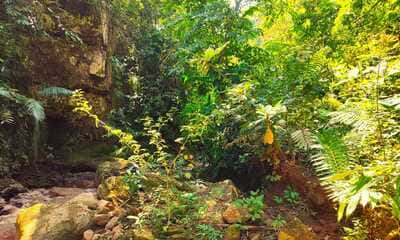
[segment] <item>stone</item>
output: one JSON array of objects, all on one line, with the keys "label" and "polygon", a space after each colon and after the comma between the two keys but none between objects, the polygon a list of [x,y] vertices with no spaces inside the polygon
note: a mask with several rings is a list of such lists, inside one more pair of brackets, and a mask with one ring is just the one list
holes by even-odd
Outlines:
[{"label": "stone", "polygon": [[94,234],[95,234],[93,230],[89,229],[90,230],[86,230],[83,234],[83,240],[92,240],[94,236]]},{"label": "stone", "polygon": [[99,240],[103,237],[102,236],[101,234],[94,234],[93,238],[91,239],[94,240]]},{"label": "stone", "polygon": [[0,197],[1,197],[7,200],[19,194],[19,193],[23,193],[28,191],[28,189],[18,182],[10,178],[2,178],[4,179],[0,179]]},{"label": "stone", "polygon": [[111,217],[109,214],[95,214],[94,219],[94,223],[99,226],[105,226],[107,224]]},{"label": "stone", "polygon": [[224,222],[223,216],[222,214],[226,209],[234,200],[238,198],[239,192],[231,180],[226,180],[225,181],[214,183],[208,183],[195,186],[197,194],[200,198],[200,201],[206,205],[206,210],[201,217],[201,220],[206,221],[210,223],[217,224],[223,224]]},{"label": "stone", "polygon": [[291,235],[282,230],[282,231],[279,232],[278,236],[278,240],[296,240],[296,238],[295,238]]},{"label": "stone", "polygon": [[8,204],[6,205],[5,205],[1,207],[0,208],[0,215],[9,215],[17,212],[18,210],[18,208],[12,205]]},{"label": "stone", "polygon": [[250,218],[250,216],[247,209],[238,207],[233,204],[230,204],[222,214],[223,220],[227,223],[231,224],[236,223],[243,223],[249,220]]},{"label": "stone", "polygon": [[70,200],[71,203],[78,203],[82,204],[86,206],[91,210],[96,210],[97,204],[99,200],[98,201],[97,196],[95,192],[86,192],[88,193],[83,193],[78,195]]},{"label": "stone", "polygon": [[7,205],[7,201],[3,198],[0,197],[0,208],[5,205]]},{"label": "stone", "polygon": [[6,216],[0,216],[0,240],[16,240],[17,238],[17,231],[15,225],[15,220],[16,216],[14,215],[10,215]]},{"label": "stone", "polygon": [[114,209],[114,205],[110,202],[102,199],[98,202],[96,212],[100,214],[104,214],[109,212],[113,210]]},{"label": "stone", "polygon": [[109,222],[105,225],[105,229],[108,230],[112,230],[118,223],[119,218],[117,217],[112,217]]},{"label": "stone", "polygon": [[113,176],[108,178],[99,185],[97,189],[97,192],[100,198],[105,200],[112,201],[117,199],[123,201],[129,199],[131,195],[130,196],[129,190],[124,181],[122,176]]},{"label": "stone", "polygon": [[116,208],[111,212],[112,216],[117,217],[119,217],[125,214],[125,210],[122,208],[118,207]]},{"label": "stone", "polygon": [[127,160],[120,158],[115,158],[111,161],[106,161],[102,163],[97,167],[96,174],[96,179],[98,183],[102,183],[103,182],[108,178],[114,176],[119,176],[123,174],[126,169],[126,168],[130,167],[132,163]]},{"label": "stone", "polygon": [[112,230],[112,240],[116,240],[120,238],[122,236],[123,236],[124,231],[123,230],[121,226],[119,225],[115,226]]},{"label": "stone", "polygon": [[75,188],[57,187],[53,187],[49,189],[49,192],[50,196],[55,197],[60,197],[58,196],[65,197],[72,197],[80,194],[85,192],[84,189],[79,188]]},{"label": "stone", "polygon": [[10,198],[9,204],[10,204],[19,208],[26,208],[38,203],[49,203],[51,200],[50,196],[48,196],[48,192],[44,189],[35,189],[35,190],[27,192],[21,193],[11,199]]},{"label": "stone", "polygon": [[240,240],[241,235],[239,227],[236,225],[231,225],[225,229],[224,236],[223,240]]},{"label": "stone", "polygon": [[148,228],[143,228],[139,229],[136,229],[134,230],[134,234],[135,240],[154,240],[156,239],[153,234],[151,230]]},{"label": "stone", "polygon": [[17,231],[20,237],[19,240],[39,240],[43,239],[50,240],[63,240],[80,239],[83,235],[84,231],[90,228],[93,224],[93,220],[95,211],[88,206],[94,203],[92,202],[97,202],[96,196],[92,193],[83,193],[71,199],[58,203],[51,203],[47,205],[41,204],[37,204],[25,209],[21,209],[17,217]]},{"label": "stone", "polygon": [[314,232],[312,232],[311,228],[306,225],[299,219],[295,217],[293,217],[280,231],[278,235],[278,240],[316,240],[318,239]]}]

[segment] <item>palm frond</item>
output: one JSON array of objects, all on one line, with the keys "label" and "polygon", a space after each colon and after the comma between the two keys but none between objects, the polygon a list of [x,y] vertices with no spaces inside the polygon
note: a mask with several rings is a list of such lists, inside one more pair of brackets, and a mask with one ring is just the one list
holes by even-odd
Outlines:
[{"label": "palm frond", "polygon": [[67,96],[72,95],[73,91],[70,90],[65,88],[59,87],[46,87],[48,88],[44,88],[40,91],[39,92],[40,95],[45,96]]}]

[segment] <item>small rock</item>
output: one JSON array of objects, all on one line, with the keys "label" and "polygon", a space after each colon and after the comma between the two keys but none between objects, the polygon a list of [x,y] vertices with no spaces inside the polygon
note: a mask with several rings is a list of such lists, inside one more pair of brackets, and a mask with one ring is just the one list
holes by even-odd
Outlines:
[{"label": "small rock", "polygon": [[71,198],[71,202],[82,204],[86,206],[87,206],[87,208],[91,210],[95,210],[97,206],[98,201],[97,196],[95,192],[86,192],[81,194],[80,194],[72,199]]},{"label": "small rock", "polygon": [[18,182],[12,179],[8,178],[2,178],[4,179],[0,179],[0,197],[1,197],[7,200],[15,196],[20,193],[23,193],[28,191],[28,189]]},{"label": "small rock", "polygon": [[108,230],[112,230],[118,223],[119,218],[117,217],[112,217],[110,221],[105,225],[105,229]]},{"label": "small rock", "polygon": [[84,190],[79,188],[74,188],[56,187],[52,187],[49,191],[50,196],[55,197],[63,196],[61,197],[72,196],[70,197],[76,196],[82,193],[84,193]]},{"label": "small rock", "polygon": [[105,226],[109,221],[111,217],[109,214],[95,214],[94,219],[94,223],[99,226]]},{"label": "small rock", "polygon": [[17,212],[18,210],[18,208],[12,205],[7,204],[7,205],[0,207],[0,215],[9,215]]},{"label": "small rock", "polygon": [[97,205],[97,209],[96,212],[100,214],[104,214],[109,212],[113,210],[114,208],[113,204],[111,202],[104,200],[100,200]]},{"label": "small rock", "polygon": [[294,217],[283,227],[279,233],[278,238],[278,240],[295,240],[299,239],[306,240],[315,240],[318,238],[317,237],[308,226],[304,224],[301,220],[295,217]]},{"label": "small rock", "polygon": [[248,212],[247,209],[243,208],[236,207],[235,205],[231,204],[227,207],[227,208],[222,214],[222,216],[225,222],[230,224],[237,223],[243,223],[247,221],[250,217]]},{"label": "small rock", "polygon": [[18,195],[11,199],[10,199],[9,203],[19,208],[26,208],[38,203],[48,203],[52,200],[51,199],[48,195],[47,197],[47,192],[43,189],[35,189],[35,190],[18,194]]},{"label": "small rock", "polygon": [[296,240],[296,238],[295,238],[289,234],[284,231],[280,231],[278,235],[278,240]]},{"label": "small rock", "polygon": [[234,225],[229,225],[231,226],[227,227],[225,231],[223,240],[240,240],[240,230],[238,226]]},{"label": "small rock", "polygon": [[117,217],[119,217],[125,213],[125,210],[121,208],[116,208],[111,212],[112,216]]},{"label": "small rock", "polygon": [[86,230],[83,234],[83,240],[92,240],[95,234],[93,230],[89,229],[90,230]]},{"label": "small rock", "polygon": [[100,240],[102,236],[101,234],[94,234],[93,238],[91,239],[94,240]]},{"label": "small rock", "polygon": [[123,234],[123,230],[121,226],[119,225],[115,226],[112,230],[112,235],[113,233],[112,240],[116,240],[120,238]]}]

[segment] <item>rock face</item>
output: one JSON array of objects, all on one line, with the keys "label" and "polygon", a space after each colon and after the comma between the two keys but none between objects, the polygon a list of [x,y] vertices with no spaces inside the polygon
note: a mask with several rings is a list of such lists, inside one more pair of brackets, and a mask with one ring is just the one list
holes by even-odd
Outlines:
[{"label": "rock face", "polygon": [[[100,1],[96,3],[90,3],[90,1],[80,0],[73,0],[69,1],[60,1],[56,3],[43,3],[38,6],[37,16],[46,18],[46,22],[42,26],[44,31],[49,34],[46,36],[29,36],[27,44],[29,61],[27,68],[33,80],[33,84],[65,87],[72,89],[81,88],[89,92],[98,100],[106,100],[108,94],[111,87],[111,67],[109,59],[112,52],[110,40],[109,15],[108,9],[106,1]],[[46,8],[53,9],[57,14],[49,13]],[[57,37],[57,33],[63,35]],[[106,109],[96,109],[99,110],[108,110]]]},{"label": "rock face", "polygon": [[[64,146],[66,142],[80,134],[80,129],[84,129],[93,141],[101,138],[97,130],[85,121],[79,120],[72,112],[67,100],[44,97],[39,92],[45,87],[61,87],[71,89],[83,89],[93,106],[94,112],[102,118],[111,110],[112,101],[111,97],[112,75],[111,59],[113,48],[110,26],[109,1],[104,0],[96,1],[79,0],[57,1],[40,1],[22,0],[14,3],[17,9],[21,8],[23,13],[29,12],[29,18],[35,19],[33,29],[26,28],[18,30],[18,54],[21,53],[21,59],[19,72],[15,74],[15,87],[23,94],[41,101],[46,112],[46,123],[40,132],[40,147],[39,152],[43,152],[42,146],[47,142],[57,149],[54,139],[62,139],[58,145]],[[6,103],[2,97],[0,105],[1,109],[7,107],[15,118],[16,126],[12,125],[0,128],[0,177],[18,173],[22,168],[30,163],[29,159],[34,158],[33,153],[32,135],[34,127],[31,120],[31,116],[27,115],[24,106],[15,106],[10,103]],[[44,156],[39,156],[38,160],[46,160]]]},{"label": "rock face", "polygon": [[90,228],[93,224],[96,206],[98,201],[94,193],[83,193],[71,199],[60,203],[52,203],[48,205],[38,204],[26,209],[21,210],[17,217],[17,228],[20,240],[40,240],[44,239],[49,240],[80,240],[84,231]]}]

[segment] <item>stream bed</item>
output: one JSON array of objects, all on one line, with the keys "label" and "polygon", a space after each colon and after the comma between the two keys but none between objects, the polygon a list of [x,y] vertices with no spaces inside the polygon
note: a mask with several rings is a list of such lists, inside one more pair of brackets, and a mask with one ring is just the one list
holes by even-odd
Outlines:
[{"label": "stream bed", "polygon": [[[8,185],[0,191],[0,240],[16,240],[17,238],[16,226],[15,225],[17,216],[20,209],[29,207],[39,203],[44,204],[52,202],[61,202],[72,198],[82,193],[95,193],[96,189],[95,172],[83,172],[69,173],[65,175],[55,172],[48,172],[37,177],[38,180],[45,176],[52,181],[49,182],[55,186],[49,186],[36,188],[31,186],[29,180],[35,176],[21,177],[23,181],[24,185],[12,179],[2,179],[3,182]],[[25,184],[29,186],[29,188],[25,187]]]}]

